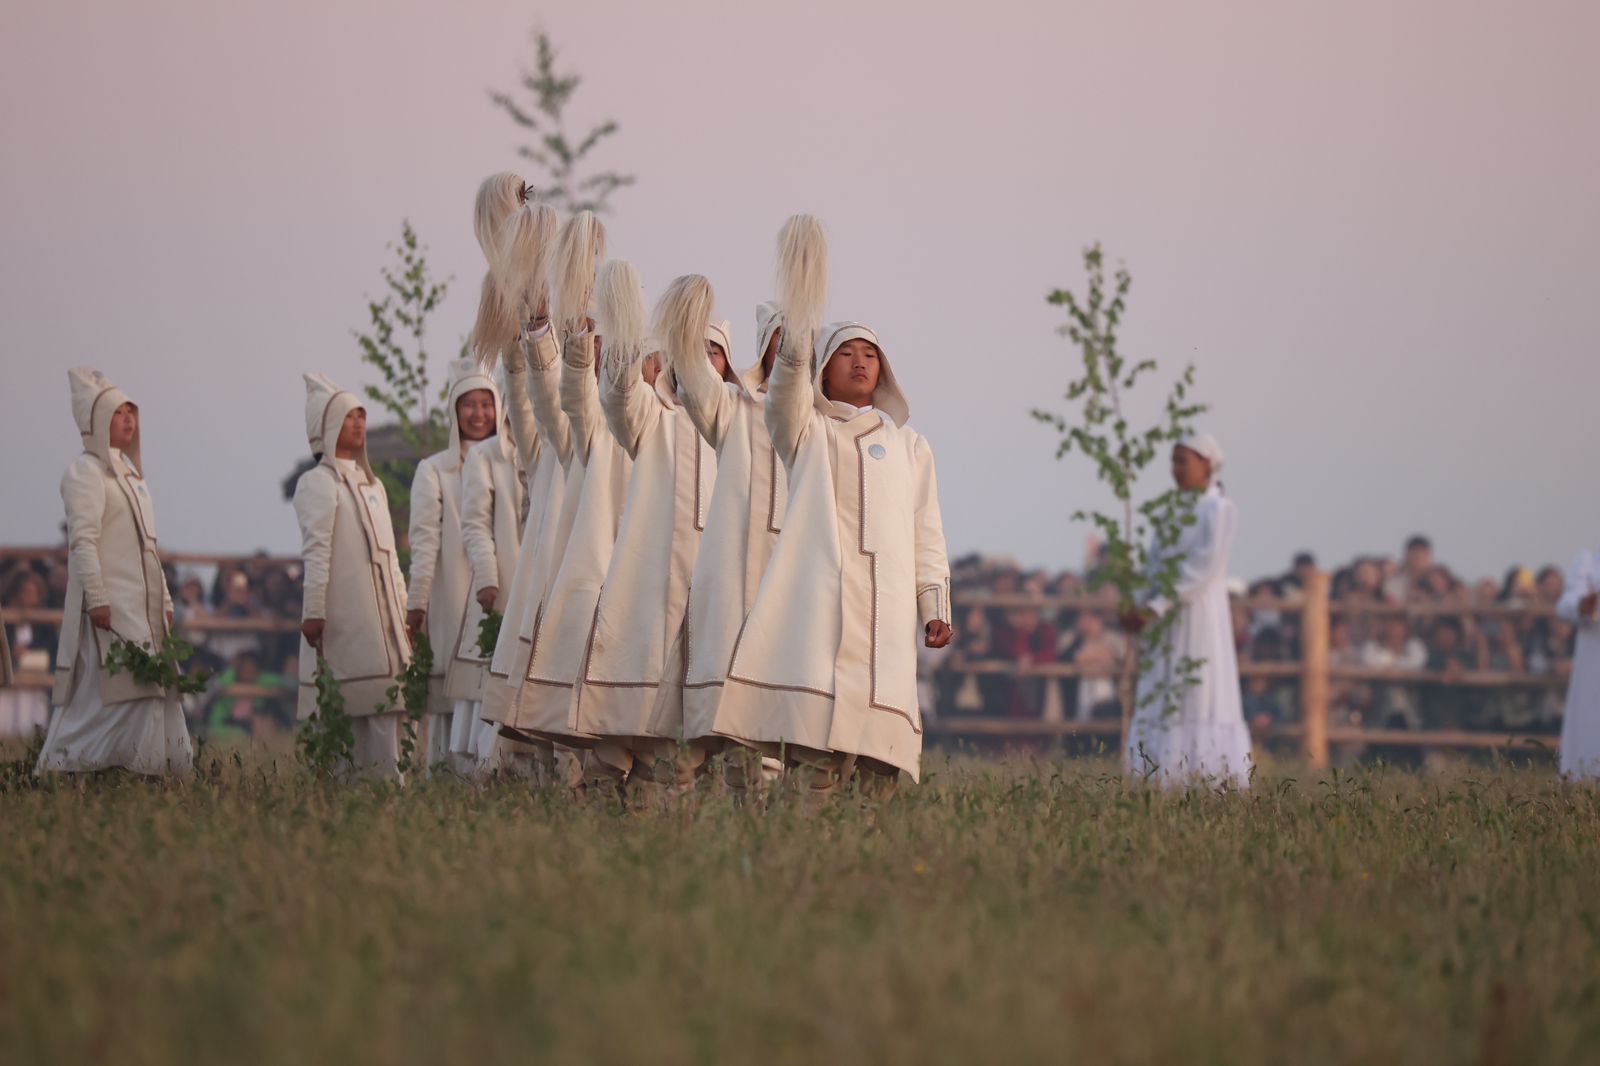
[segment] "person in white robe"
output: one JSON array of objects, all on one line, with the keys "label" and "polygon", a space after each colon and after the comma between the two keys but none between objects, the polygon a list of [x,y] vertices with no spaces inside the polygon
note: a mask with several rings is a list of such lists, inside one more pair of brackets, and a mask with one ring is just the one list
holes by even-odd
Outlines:
[{"label": "person in white robe", "polygon": [[1560,773],[1571,780],[1600,780],[1600,551],[1586,551],[1579,554],[1568,569],[1562,595],[1556,609],[1557,615],[1575,626],[1577,637],[1562,726],[1560,752]]},{"label": "person in white robe", "polygon": [[[570,488],[564,509],[565,543],[546,596],[535,615],[528,665],[510,723],[517,731],[574,747],[592,747],[595,737],[583,733],[577,724],[576,687],[585,661],[593,620],[620,523],[632,461],[606,427],[598,390],[598,335],[577,330],[567,336],[563,348],[560,386],[561,407],[569,423],[573,465],[582,471],[568,476],[577,485],[576,494]],[[612,345],[614,334],[604,339]]]},{"label": "person in white robe", "polygon": [[497,434],[473,445],[467,452],[462,473],[462,531],[470,567],[470,595],[458,642],[447,668],[446,690],[453,704],[450,734],[450,757],[461,774],[492,768],[498,727],[482,718],[482,703],[493,647],[487,653],[479,647],[480,629],[490,612],[505,613],[522,537],[522,518],[527,500],[520,460],[507,417],[503,412]]},{"label": "person in white robe", "polygon": [[173,627],[172,600],[159,557],[153,498],[144,476],[139,409],[129,397],[97,371],[78,367],[68,371],[72,411],[85,450],[68,467],[60,483],[68,534],[68,584],[58,651],[53,698],[56,705],[35,773],[95,771],[118,768],[140,774],[186,776],[192,772],[193,749],[177,695],[137,681],[127,672],[112,675],[105,664],[115,639],[158,649]]},{"label": "person in white robe", "polygon": [[[1124,754],[1125,769],[1132,778],[1161,786],[1227,783],[1242,789],[1248,786],[1251,770],[1251,740],[1243,714],[1228,592],[1228,565],[1237,527],[1237,507],[1223,494],[1219,480],[1225,456],[1219,444],[1210,434],[1196,434],[1173,447],[1171,472],[1180,491],[1195,494],[1194,523],[1183,529],[1173,549],[1162,548],[1158,534],[1151,549],[1153,571],[1170,549],[1183,556],[1173,598],[1153,585],[1140,594],[1135,608],[1122,619],[1129,633],[1144,632],[1154,620],[1176,611],[1165,639],[1141,648],[1141,671]],[[1183,660],[1199,662],[1192,686],[1184,684]]]},{"label": "person in white robe", "polygon": [[923,736],[916,673],[919,640],[930,647],[946,647],[952,638],[949,570],[932,453],[927,440],[908,426],[908,404],[874,330],[848,320],[823,328],[816,337],[814,368],[805,345],[811,330],[796,338],[786,328],[766,397],[766,420],[774,448],[786,468],[789,490],[786,518],[752,608],[737,639],[716,719],[724,735],[752,743],[806,771],[812,801],[822,801],[855,771],[865,793],[891,795],[900,771],[918,779]]},{"label": "person in white robe", "polygon": [[[712,363],[688,359],[674,366],[681,405],[703,438],[716,452],[717,472],[690,584],[686,628],[690,635],[683,687],[685,743],[723,751],[723,784],[736,799],[747,794],[753,761],[742,744],[724,745],[734,724],[716,721],[733,646],[755,597],[782,525],[788,497],[787,477],[764,420],[764,400],[783,320],[775,303],[762,303],[756,310],[758,359],[732,381],[716,372]],[[759,756],[762,778],[769,782],[781,773],[781,762]],[[728,332],[724,323],[707,329]]]},{"label": "person in white robe", "polygon": [[413,641],[426,632],[432,658],[428,682],[428,704],[418,742],[422,765],[430,768],[451,763],[450,718],[455,706],[446,683],[451,662],[462,641],[470,605],[475,603],[471,595],[471,569],[462,522],[462,472],[468,447],[495,435],[500,405],[497,386],[472,358],[455,361],[448,367],[446,407],[450,435],[445,449],[420,461],[412,483],[409,534],[411,557],[406,624]]},{"label": "person in white robe", "polygon": [[304,579],[302,637],[300,656],[299,718],[304,721],[317,711],[316,671],[319,654],[339,685],[354,726],[353,771],[358,775],[400,781],[400,709],[378,710],[387,704],[387,692],[408,663],[410,647],[405,625],[406,594],[384,487],[371,468],[366,446],[366,411],[358,398],[320,374],[306,374],[306,415],[307,440],[318,463],[297,482],[293,503],[301,530]]},{"label": "person in white robe", "polygon": [[[686,646],[691,638],[685,627],[690,579],[705,523],[716,470],[716,457],[677,402],[675,365],[710,366],[719,377],[733,381],[726,355],[730,343],[726,324],[708,325],[709,287],[695,275],[676,281],[662,298],[654,340],[673,341],[670,353],[653,352],[631,360],[611,345],[601,376],[601,403],[611,434],[633,462],[619,527],[597,606],[575,695],[578,731],[601,739],[594,747],[595,772],[607,774],[619,785],[670,786],[680,792],[690,787],[707,754],[707,744],[680,744],[684,728],[682,690]],[[643,319],[641,287],[634,269],[624,261],[607,264],[607,283],[635,301],[634,315]]]}]

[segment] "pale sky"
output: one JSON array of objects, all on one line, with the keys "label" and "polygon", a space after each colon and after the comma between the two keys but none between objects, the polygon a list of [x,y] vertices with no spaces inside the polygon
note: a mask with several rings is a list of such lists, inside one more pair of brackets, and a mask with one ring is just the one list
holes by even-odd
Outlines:
[{"label": "pale sky", "polygon": [[832,250],[831,313],[876,325],[936,455],[950,550],[1013,554],[1026,564],[1076,565],[1085,533],[1068,516],[1108,499],[1078,458],[1055,463],[1052,438],[1024,412],[1060,393],[1075,363],[1043,294],[1082,283],[1081,248],[1097,240],[1135,276],[1125,348],[1173,370],[1193,359],[1242,518],[1233,571],[1255,576],[1309,546],[1329,562],[1397,546],[1414,529],[1432,533],[1442,559],[1472,575],[1567,558],[1600,540],[1600,495],[1592,489],[1600,374],[1595,251],[1600,244],[1600,5],[1587,2],[1012,2],[954,6],[831,0],[782,7],[743,0],[412,3],[9,0],[0,16],[0,315],[3,542],[53,543],[62,515],[57,479],[77,450],[64,369],[94,364],[138,399],[164,548],[296,551],[298,529],[277,483],[304,454],[302,370],[322,370],[350,388],[369,380],[352,337],[402,218],[410,218],[454,287],[431,332],[439,372],[468,328],[483,264],[470,229],[471,199],[483,175],[518,166],[516,129],[486,98],[532,60],[531,27],[542,24],[585,78],[571,111],[578,124],[611,116],[623,126],[601,161],[639,176],[614,202],[610,252],[636,263],[653,297],[677,273],[706,273],[749,361],[755,302],[770,296],[774,237],[786,215],[808,210],[825,220]]}]

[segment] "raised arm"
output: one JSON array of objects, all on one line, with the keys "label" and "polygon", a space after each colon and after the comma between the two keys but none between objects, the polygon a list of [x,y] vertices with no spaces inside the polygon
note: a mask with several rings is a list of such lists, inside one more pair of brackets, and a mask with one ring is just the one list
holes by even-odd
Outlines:
[{"label": "raised arm", "polygon": [[461,497],[461,518],[465,548],[470,562],[474,595],[486,588],[499,588],[498,560],[495,549],[493,515],[495,500],[490,456],[485,446],[475,446],[468,451],[464,466]]},{"label": "raised arm", "polygon": [[332,540],[338,505],[339,485],[320,468],[314,468],[301,476],[296,486],[294,505],[301,532],[304,579],[303,606],[303,622],[326,619],[326,599],[331,567]]},{"label": "raised arm", "polygon": [[408,612],[426,612],[430,606],[431,590],[441,551],[444,508],[443,489],[435,463],[424,461],[418,466],[412,485],[409,535],[411,554],[411,574],[407,604]]},{"label": "raised arm", "polygon": [[[561,370],[560,349],[552,330],[547,327],[524,338],[523,345],[526,361],[526,385],[539,436],[547,446],[553,449],[564,468],[571,461],[573,443],[570,421],[561,406],[559,377]],[[523,465],[531,473],[531,459]]]},{"label": "raised arm", "polygon": [[[1182,561],[1176,582],[1175,595],[1178,603],[1190,603],[1211,583],[1225,579],[1236,528],[1236,508],[1230,499],[1218,498],[1214,507],[1197,509],[1197,536],[1193,545]],[[1159,617],[1173,607],[1173,601],[1151,591],[1144,605]]]},{"label": "raised arm", "polygon": [[599,393],[600,404],[609,430],[631,459],[636,459],[641,440],[661,418],[663,406],[652,387],[643,381],[642,362],[637,361],[619,371],[608,365],[604,368]]},{"label": "raised arm", "polygon": [[919,436],[916,441],[914,455],[917,495],[915,522],[915,571],[919,619],[925,630],[934,621],[952,625],[953,615],[950,593],[950,572],[938,493],[934,459],[928,442]]},{"label": "raised arm", "polygon": [[[104,476],[97,462],[86,457],[72,462],[63,477],[60,490],[65,507],[68,530],[69,562],[84,591],[84,607],[91,611],[111,605],[104,582],[100,558],[100,542],[105,500]],[[78,605],[68,605],[68,610],[75,610]]]},{"label": "raised arm", "polygon": [[741,399],[739,388],[725,381],[716,374],[709,359],[685,358],[675,368],[678,380],[678,394],[688,415],[699,433],[713,449],[720,450],[727,435],[729,425]]},{"label": "raised arm", "polygon": [[791,464],[815,419],[814,386],[810,379],[809,336],[797,338],[785,331],[769,384],[765,410],[765,418],[776,452],[787,468]]},{"label": "raised arm", "polygon": [[595,432],[605,432],[595,371],[595,337],[591,331],[569,333],[563,346],[560,381],[560,406],[569,421],[573,453],[586,464]]}]

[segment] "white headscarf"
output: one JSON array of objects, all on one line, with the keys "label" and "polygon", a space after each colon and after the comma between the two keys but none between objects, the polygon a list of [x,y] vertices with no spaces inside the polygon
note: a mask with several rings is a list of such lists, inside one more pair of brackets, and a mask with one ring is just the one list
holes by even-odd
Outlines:
[{"label": "white headscarf", "polygon": [[1213,480],[1220,475],[1225,461],[1225,454],[1220,444],[1213,435],[1206,433],[1196,433],[1182,439],[1179,444],[1206,459],[1210,463]]}]

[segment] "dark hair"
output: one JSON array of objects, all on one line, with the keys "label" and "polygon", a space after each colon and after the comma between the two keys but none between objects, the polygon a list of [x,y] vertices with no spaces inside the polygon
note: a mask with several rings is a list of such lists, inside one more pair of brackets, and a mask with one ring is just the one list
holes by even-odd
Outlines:
[{"label": "dark hair", "polygon": [[1413,534],[1406,542],[1405,549],[1408,553],[1413,550],[1424,549],[1431,551],[1433,547],[1431,540],[1427,536],[1420,534]]},{"label": "dark hair", "polygon": [[1294,554],[1292,566],[1297,569],[1302,566],[1316,566],[1316,557],[1311,551],[1302,551]]}]

